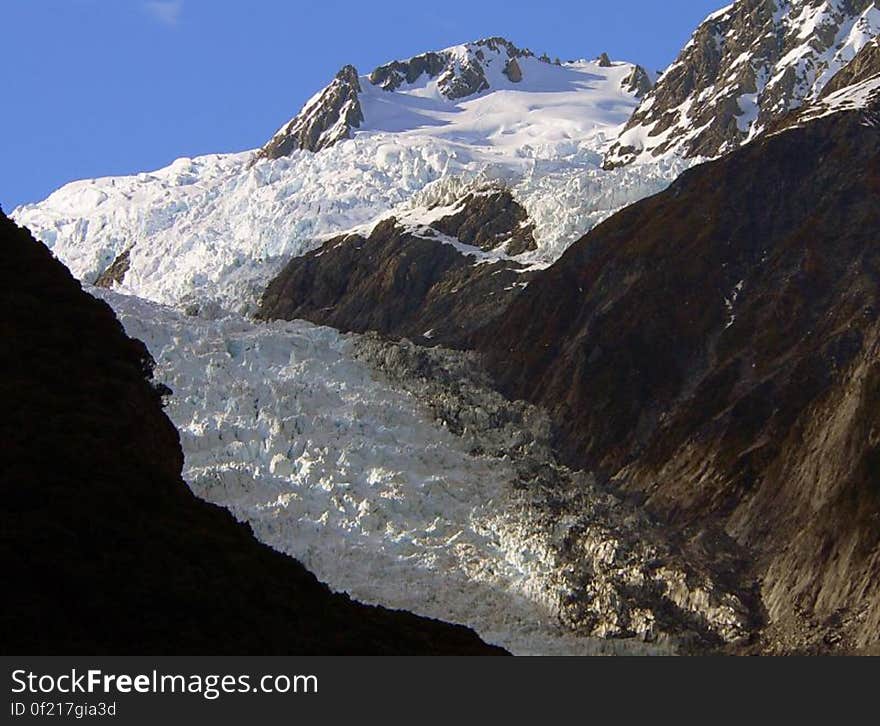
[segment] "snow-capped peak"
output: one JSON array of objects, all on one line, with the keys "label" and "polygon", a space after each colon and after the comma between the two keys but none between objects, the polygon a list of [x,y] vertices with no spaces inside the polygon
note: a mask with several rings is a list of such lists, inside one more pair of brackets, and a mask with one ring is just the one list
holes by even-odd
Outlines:
[{"label": "snow-capped peak", "polygon": [[[531,50],[519,48],[504,38],[492,37],[450,47],[439,51],[422,54],[404,61],[396,61],[377,67],[369,76],[370,83],[387,91],[394,91],[403,86],[417,84],[424,76],[429,80],[436,80],[436,89],[441,96],[454,101],[488,90],[502,73],[509,82],[516,83],[523,79],[519,59],[535,57]],[[552,62],[544,55],[540,60],[547,63]]]},{"label": "snow-capped peak", "polygon": [[[651,89],[652,79],[643,68],[629,64],[612,63],[605,53],[594,64],[584,61],[563,63],[546,55],[538,57],[530,49],[521,49],[504,38],[490,37],[415,56],[406,60],[396,60],[380,66],[367,75],[361,77],[353,66],[345,66],[327,87],[311,98],[297,115],[280,129],[260,151],[260,157],[273,159],[288,155],[296,149],[318,152],[352,136],[358,130],[381,130],[391,116],[395,117],[395,131],[437,124],[430,117],[430,111],[448,112],[457,108],[460,103],[490,92],[518,89],[533,92],[555,93],[573,90],[574,80],[584,81],[592,66],[605,69],[603,75],[613,74],[618,87],[613,90],[639,98]],[[571,70],[581,73],[581,79],[572,78]]]},{"label": "snow-capped peak", "polygon": [[358,98],[361,88],[357,70],[351,65],[346,65],[337,74],[330,84],[310,99],[299,114],[279,130],[260,151],[261,157],[274,159],[289,155],[293,150],[306,149],[315,152],[328,147],[347,137],[351,129],[359,126],[364,119]]},{"label": "snow-capped peak", "polygon": [[760,134],[788,112],[818,98],[828,81],[855,56],[880,30],[880,8],[874,0],[739,0],[710,15],[698,28],[687,45],[645,99],[606,158],[609,167],[672,153],[690,157],[714,157],[733,149]]},{"label": "snow-capped peak", "polygon": [[16,209],[15,220],[28,225],[82,281],[107,283],[145,298],[205,313],[215,300],[223,309],[251,310],[266,284],[290,258],[310,252],[325,240],[419,206],[420,195],[456,190],[462,197],[484,182],[510,190],[535,224],[535,245],[530,262],[548,264],[591,226],[631,201],[662,189],[673,170],[669,168],[610,177],[601,170],[602,154],[636,107],[644,72],[636,65],[600,58],[557,63],[498,39],[487,39],[388,64],[365,76],[348,65],[259,151],[179,160],[157,172],[71,183],[41,202]]}]

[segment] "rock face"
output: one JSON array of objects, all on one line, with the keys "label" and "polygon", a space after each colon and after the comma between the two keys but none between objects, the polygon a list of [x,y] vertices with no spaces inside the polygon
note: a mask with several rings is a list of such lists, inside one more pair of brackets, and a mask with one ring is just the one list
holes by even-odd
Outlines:
[{"label": "rock face", "polygon": [[406,337],[430,345],[460,346],[469,334],[501,313],[533,273],[522,272],[522,265],[504,255],[481,256],[478,252],[505,250],[510,256],[534,248],[532,229],[524,209],[505,191],[496,190],[469,194],[448,213],[421,227],[406,226],[392,218],[379,223],[368,237],[357,234],[331,239],[315,252],[292,260],[265,290],[258,315],[262,319],[304,319],[344,331],[375,331],[395,337]]},{"label": "rock face", "polygon": [[757,647],[767,653],[876,646],[880,629],[880,362],[880,137],[870,122],[876,108],[831,115],[759,140],[724,158],[687,171],[667,191],[629,207],[592,231],[550,268],[538,274],[503,315],[473,337],[504,393],[545,406],[558,428],[558,443],[566,463],[602,471],[673,527],[696,534],[718,527],[750,551],[751,574],[759,584],[770,624]]},{"label": "rock face", "polygon": [[361,90],[357,70],[350,64],[341,69],[332,82],[309,102],[296,117],[278,131],[260,151],[258,156],[262,158],[275,159],[287,156],[297,149],[317,152],[349,137],[352,129],[360,126],[364,119],[358,96]]},{"label": "rock face", "polygon": [[7,344],[0,355],[2,397],[9,409],[0,426],[4,449],[0,462],[4,532],[0,545],[7,583],[1,642],[5,653],[227,653],[231,654],[366,653],[499,653],[465,629],[353,602],[345,596],[331,593],[297,562],[256,542],[247,526],[237,524],[227,511],[195,498],[180,477],[183,460],[177,432],[162,411],[161,393],[150,384],[152,361],[143,344],[126,336],[110,308],[87,294],[45,247],[0,214],[4,264],[0,270],[0,327]]},{"label": "rock face", "polygon": [[688,157],[714,157],[732,150],[757,135],[789,111],[818,97],[826,83],[870,40],[880,32],[880,9],[873,0],[740,0],[712,15],[697,29],[687,46],[650,92],[606,157],[606,166],[613,167],[673,151]]},{"label": "rock face", "polygon": [[508,78],[515,83],[523,79],[517,58],[534,56],[531,51],[518,48],[504,38],[494,37],[479,40],[469,44],[437,52],[431,52],[414,57],[406,61],[395,61],[377,68],[371,73],[369,79],[373,85],[389,91],[395,90],[405,83],[412,84],[423,75],[438,79],[438,89],[442,95],[451,100],[461,99],[489,89],[490,83],[487,77],[488,54],[500,56]]},{"label": "rock face", "polygon": [[509,259],[483,263],[424,232],[414,234],[405,230],[393,218],[378,224],[369,237],[355,235],[331,239],[318,250],[293,260],[269,285],[263,297],[258,315],[260,319],[302,319],[348,332],[376,331],[395,337],[406,337],[431,345],[459,346],[469,334],[502,311],[529,276],[519,272],[521,266]]},{"label": "rock face", "polygon": [[635,65],[631,74],[624,80],[623,85],[624,90],[634,94],[637,98],[642,98],[650,92],[654,85],[650,75],[641,65]]},{"label": "rock face", "polygon": [[454,237],[461,243],[478,247],[485,251],[503,249],[508,255],[515,256],[537,248],[533,235],[534,225],[530,223],[527,212],[513,197],[508,190],[497,191],[491,190],[486,192],[468,194],[459,202],[457,211],[432,223],[433,228],[442,233]]},{"label": "rock face", "polygon": [[95,286],[106,288],[110,288],[123,282],[126,274],[130,267],[130,247],[116,257],[109,267],[102,272],[95,281]]},{"label": "rock face", "polygon": [[518,83],[522,81],[523,75],[519,64],[515,58],[511,58],[507,62],[503,71],[510,81],[514,83]]},{"label": "rock face", "polygon": [[876,38],[864,46],[852,61],[843,68],[830,80],[821,93],[820,98],[826,98],[830,95],[843,89],[872,79],[880,76],[880,38]]}]

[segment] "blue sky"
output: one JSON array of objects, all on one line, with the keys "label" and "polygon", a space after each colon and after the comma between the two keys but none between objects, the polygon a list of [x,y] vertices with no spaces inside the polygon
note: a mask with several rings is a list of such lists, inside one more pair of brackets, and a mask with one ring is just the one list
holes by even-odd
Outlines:
[{"label": "blue sky", "polygon": [[40,200],[64,183],[76,179],[157,169],[178,157],[258,147],[345,63],[352,63],[365,73],[383,62],[485,36],[502,35],[518,45],[563,58],[596,57],[601,51],[660,70],[671,62],[698,23],[726,0],[530,0],[406,0],[300,2],[296,0],[1,0],[0,11],[4,37],[0,49],[3,101],[0,111],[0,203],[7,212],[20,203]]}]

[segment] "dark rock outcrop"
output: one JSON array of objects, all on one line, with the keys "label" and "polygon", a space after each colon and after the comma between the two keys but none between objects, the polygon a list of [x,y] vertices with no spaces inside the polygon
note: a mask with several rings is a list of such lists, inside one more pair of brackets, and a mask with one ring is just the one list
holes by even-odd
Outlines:
[{"label": "dark rock outcrop", "polygon": [[395,90],[405,83],[412,84],[423,75],[438,79],[438,89],[449,100],[458,100],[489,89],[490,85],[486,75],[486,50],[501,54],[506,60],[505,71],[512,82],[522,81],[522,73],[516,58],[533,57],[532,51],[519,48],[505,38],[493,37],[475,41],[466,45],[466,58],[462,59],[449,50],[425,53],[404,61],[395,61],[376,68],[370,75],[370,83],[389,91]]},{"label": "dark rock outcrop", "polygon": [[122,283],[130,267],[130,248],[124,251],[116,257],[112,263],[100,274],[94,283],[96,287],[109,288]]},{"label": "dark rock outcrop", "polygon": [[377,86],[387,91],[394,91],[404,83],[411,84],[423,75],[433,78],[437,76],[445,70],[447,65],[447,58],[439,52],[430,52],[413,57],[406,61],[396,61],[377,67],[371,72],[369,79],[372,85]]},{"label": "dark rock outcrop", "polygon": [[638,98],[642,98],[651,91],[654,85],[647,71],[641,65],[635,65],[631,73],[623,82],[622,87],[627,91],[633,94]]},{"label": "dark rock outcrop", "polygon": [[24,230],[0,214],[3,263],[0,268],[0,330],[6,343],[0,353],[0,387],[6,411],[0,426],[0,506],[3,522],[0,540],[5,584],[0,643],[4,653],[294,654],[499,653],[466,629],[352,602],[347,596],[331,593],[297,562],[257,542],[247,526],[238,523],[224,510],[195,498],[181,478],[183,458],[176,431],[161,409],[161,392],[150,383],[152,360],[143,344],[126,336],[109,306],[84,293],[62,264]]},{"label": "dark rock outcrop", "polygon": [[520,272],[523,266],[510,259],[480,260],[443,240],[443,235],[460,244],[488,252],[496,249],[512,257],[537,248],[527,213],[507,190],[490,189],[466,195],[450,213],[417,230],[407,230],[393,218],[380,222],[368,237],[352,235],[331,239],[315,252],[292,260],[265,290],[258,315],[262,319],[304,319],[346,331],[362,332],[375,331],[398,338],[405,337],[427,345],[460,346],[469,334],[502,312],[532,274]]},{"label": "dark rock outcrop", "polygon": [[538,274],[505,313],[473,337],[504,393],[545,406],[558,428],[558,445],[568,463],[603,472],[673,527],[699,535],[718,527],[750,552],[751,575],[759,585],[769,624],[754,648],[761,652],[826,651],[876,647],[880,631],[880,228],[880,137],[861,111],[826,117],[757,141],[724,158],[687,171],[667,191],[629,207],[594,229],[549,269]]},{"label": "dark rock outcrop", "polygon": [[509,191],[503,190],[469,194],[459,202],[460,210],[431,224],[438,232],[457,238],[460,243],[478,247],[485,251],[489,251],[503,248],[506,253],[513,256],[538,248],[533,235],[534,226],[529,220],[527,212],[513,197]]},{"label": "dark rock outcrop", "polygon": [[[519,272],[522,266],[511,260],[481,262],[436,238],[433,229],[422,230],[417,234],[407,231],[392,218],[379,223],[368,237],[353,235],[332,239],[316,251],[292,260],[270,284],[264,294],[258,315],[262,319],[303,319],[347,332],[375,331],[398,338],[405,337],[424,344],[457,347],[475,330],[502,312],[531,274]],[[467,229],[477,237],[481,231]]]},{"label": "dark rock outcrop", "polygon": [[521,83],[523,76],[522,71],[516,58],[510,58],[507,62],[503,71],[506,77],[513,83]]},{"label": "dark rock outcrop", "polygon": [[352,65],[346,65],[337,74],[333,81],[311,102],[304,107],[297,116],[276,133],[259,152],[258,158],[275,159],[290,155],[295,150],[319,151],[349,137],[353,128],[358,128],[364,119],[358,95],[361,90],[357,71]]}]

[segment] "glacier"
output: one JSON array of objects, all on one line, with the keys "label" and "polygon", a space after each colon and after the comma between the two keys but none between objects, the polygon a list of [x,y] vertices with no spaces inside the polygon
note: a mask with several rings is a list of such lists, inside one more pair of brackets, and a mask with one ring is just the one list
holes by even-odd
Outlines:
[{"label": "glacier", "polygon": [[300,321],[257,324],[233,313],[214,320],[191,316],[165,306],[102,289],[88,288],[89,292],[111,304],[129,335],[144,340],[156,361],[155,379],[170,388],[166,411],[179,430],[185,455],[184,478],[199,497],[226,506],[238,519],[249,522],[259,540],[300,560],[325,583],[362,601],[467,625],[488,641],[520,654],[633,654],[670,653],[671,645],[575,636],[559,622],[559,600],[562,593],[548,532],[524,519],[514,497],[515,465],[508,457],[475,454],[467,437],[456,435],[430,417],[418,399],[383,380],[355,354],[357,337]]}]

